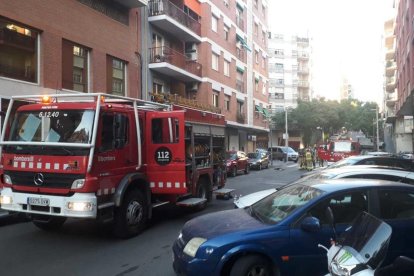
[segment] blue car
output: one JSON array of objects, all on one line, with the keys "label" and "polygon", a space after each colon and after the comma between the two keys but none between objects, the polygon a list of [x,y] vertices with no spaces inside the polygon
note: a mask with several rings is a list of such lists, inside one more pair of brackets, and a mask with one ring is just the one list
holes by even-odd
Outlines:
[{"label": "blue car", "polygon": [[328,205],[334,213],[336,234],[340,234],[351,224],[353,219],[362,211],[367,211],[391,225],[393,229],[390,245],[384,264],[388,264],[399,255],[414,257],[414,186],[391,181],[358,179],[339,179],[337,180],[314,180],[304,183],[292,184],[270,195],[247,208],[222,211],[201,216],[188,221],[184,226],[173,246],[173,268],[178,275],[228,275],[233,276],[256,275],[321,275],[327,272],[326,253],[316,245],[321,244],[329,247],[331,238],[334,238],[334,231],[325,214]]}]

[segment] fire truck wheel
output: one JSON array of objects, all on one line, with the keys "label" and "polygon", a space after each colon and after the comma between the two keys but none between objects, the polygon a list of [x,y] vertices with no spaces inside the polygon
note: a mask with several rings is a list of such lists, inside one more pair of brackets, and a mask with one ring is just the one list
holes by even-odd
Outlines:
[{"label": "fire truck wheel", "polygon": [[33,218],[33,224],[39,228],[46,231],[54,231],[60,229],[66,220],[66,218],[64,217],[55,217],[43,215],[34,215]]},{"label": "fire truck wheel", "polygon": [[141,191],[135,189],[128,191],[125,196],[120,207],[115,210],[114,233],[116,237],[123,238],[127,238],[138,235],[145,227],[146,225],[148,214],[148,208],[145,201],[144,197]]}]

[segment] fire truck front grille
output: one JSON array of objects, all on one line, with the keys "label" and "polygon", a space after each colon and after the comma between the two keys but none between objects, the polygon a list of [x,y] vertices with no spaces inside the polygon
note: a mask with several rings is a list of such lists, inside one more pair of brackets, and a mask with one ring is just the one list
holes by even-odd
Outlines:
[{"label": "fire truck front grille", "polygon": [[12,181],[13,185],[18,186],[29,186],[40,187],[55,188],[70,189],[74,181],[75,180],[84,178],[84,175],[78,174],[72,174],[50,173],[41,173],[41,177],[38,172],[32,172],[10,171],[5,171],[4,173],[10,176]]}]

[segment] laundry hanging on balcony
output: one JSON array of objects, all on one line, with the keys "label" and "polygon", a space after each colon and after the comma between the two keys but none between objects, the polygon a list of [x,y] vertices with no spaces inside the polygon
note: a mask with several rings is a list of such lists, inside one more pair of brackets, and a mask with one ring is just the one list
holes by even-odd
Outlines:
[{"label": "laundry hanging on balcony", "polygon": [[237,42],[240,42],[242,47],[248,50],[249,51],[251,51],[251,49],[248,45],[247,43],[240,35],[236,34],[236,38]]}]

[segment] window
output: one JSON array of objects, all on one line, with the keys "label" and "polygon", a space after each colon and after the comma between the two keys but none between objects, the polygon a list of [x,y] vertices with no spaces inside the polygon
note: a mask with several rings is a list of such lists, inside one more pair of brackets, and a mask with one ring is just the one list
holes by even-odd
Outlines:
[{"label": "window", "polygon": [[229,76],[230,75],[229,71],[230,73],[230,62],[229,62],[226,60],[224,60],[224,74],[225,76]]},{"label": "window", "polygon": [[255,51],[255,61],[258,65],[259,61],[259,52],[257,51]]},{"label": "window", "polygon": [[151,123],[152,129],[151,127],[152,142],[155,144],[164,144],[168,143],[170,144],[179,142],[179,120],[176,118],[154,118]]},{"label": "window", "polygon": [[405,191],[400,191],[380,190],[378,194],[379,194],[380,212],[381,212],[380,219],[410,219],[414,218],[414,193],[410,193]]},{"label": "window", "polygon": [[231,100],[230,96],[226,95],[225,94],[224,105],[225,103],[225,108],[228,112],[230,109],[230,100]]},{"label": "window", "polygon": [[240,101],[237,101],[237,110],[238,114],[242,114],[244,113],[243,110],[244,103]]},{"label": "window", "polygon": [[259,80],[257,77],[255,80],[255,91],[258,92],[259,90]]},{"label": "window", "polygon": [[229,26],[228,28],[225,24],[224,29],[225,40],[228,41],[229,37]]},{"label": "window", "polygon": [[265,95],[266,93],[266,82],[263,82],[262,89],[262,94]]},{"label": "window", "polygon": [[0,36],[2,41],[0,44],[0,76],[36,83],[37,81],[37,63],[38,55],[37,42],[38,32],[34,30],[19,25],[18,23],[12,22],[4,18],[0,17]]},{"label": "window", "polygon": [[88,49],[79,45],[73,43],[69,41],[64,40],[62,44],[62,87],[66,89],[78,91],[83,92],[88,92]]},{"label": "window", "polygon": [[283,56],[284,56],[284,51],[281,49],[276,49],[274,53],[275,53],[275,55],[280,57]]},{"label": "window", "polygon": [[262,31],[262,43],[265,44],[266,42],[266,32],[264,31]]},{"label": "window", "polygon": [[128,141],[128,136],[129,122],[128,117],[122,114],[110,114],[106,113],[102,115],[101,136],[101,145],[99,149],[101,151],[107,151],[115,149],[123,148]]},{"label": "window", "polygon": [[219,60],[219,56],[217,54],[213,53],[212,54],[212,69],[218,71],[219,69],[219,64],[218,66]]},{"label": "window", "polygon": [[316,205],[316,206],[309,210],[309,213],[320,220],[321,224],[327,224],[329,223],[325,214],[327,206],[331,208],[335,219],[335,223],[351,223],[356,216],[362,211],[368,211],[368,198],[365,191],[355,191],[355,192],[336,195]]},{"label": "window", "polygon": [[262,57],[262,68],[265,68],[266,66],[266,57]]},{"label": "window", "polygon": [[153,82],[153,86],[152,84],[153,90],[151,91],[155,94],[159,94],[163,93],[163,85],[159,83]]},{"label": "window", "polygon": [[257,38],[258,34],[258,31],[259,27],[257,23],[255,23],[254,26],[254,34]]},{"label": "window", "polygon": [[211,25],[212,30],[215,32],[217,32],[218,24],[218,20],[213,14],[212,18]]},{"label": "window", "polygon": [[125,75],[126,63],[123,61],[119,59],[112,57],[108,56],[107,64],[108,68],[108,92],[111,94],[117,95],[124,96],[126,91],[125,87],[126,85],[125,79]]},{"label": "window", "polygon": [[254,0],[254,6],[257,10],[258,6],[258,0]]},{"label": "window", "polygon": [[213,92],[212,97],[212,102],[213,106],[218,107],[219,107],[219,93],[215,92]]},{"label": "window", "polygon": [[276,63],[275,66],[275,72],[282,73],[284,70],[284,65],[281,63]]}]

